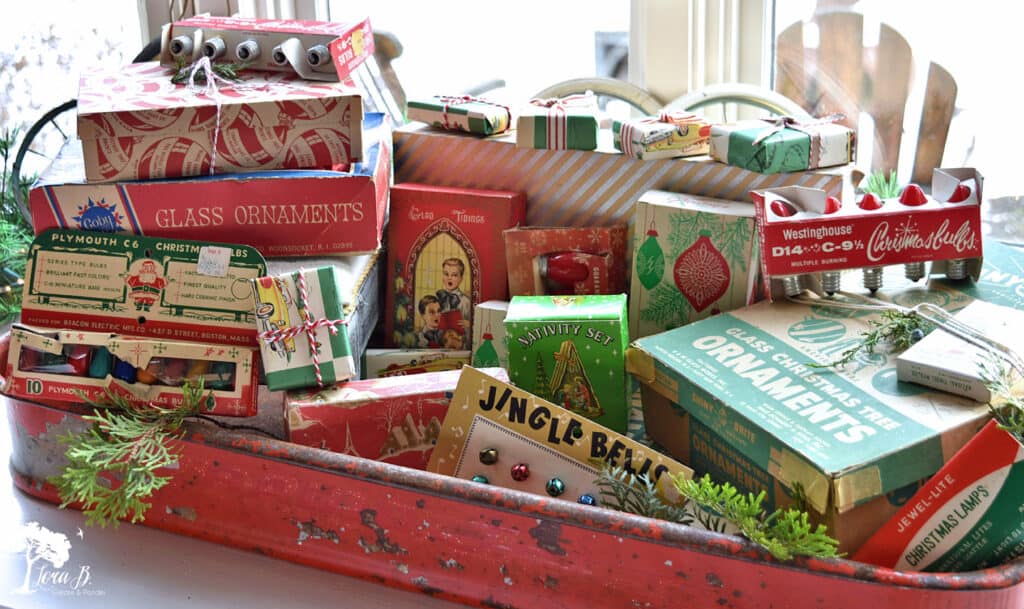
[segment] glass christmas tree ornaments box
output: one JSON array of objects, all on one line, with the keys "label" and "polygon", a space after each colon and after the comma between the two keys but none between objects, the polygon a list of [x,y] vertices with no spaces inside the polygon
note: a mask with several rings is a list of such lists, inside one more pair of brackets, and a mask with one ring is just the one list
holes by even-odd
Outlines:
[{"label": "glass christmas tree ornaments box", "polygon": [[755,236],[754,206],[719,199],[652,190],[641,195],[635,210],[635,232],[629,309],[630,337],[635,339],[667,330],[719,313],[742,307],[757,300],[759,285],[759,252]]}]

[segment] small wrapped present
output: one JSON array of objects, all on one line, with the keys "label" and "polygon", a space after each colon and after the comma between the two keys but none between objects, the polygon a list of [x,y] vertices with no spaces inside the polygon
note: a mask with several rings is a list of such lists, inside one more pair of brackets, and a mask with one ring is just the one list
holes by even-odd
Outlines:
[{"label": "small wrapped present", "polygon": [[564,98],[546,99],[535,99],[522,109],[517,119],[516,146],[525,148],[593,150],[597,148],[599,124],[596,96],[589,92],[587,94],[573,95]]},{"label": "small wrapped present", "polygon": [[347,327],[346,307],[349,303],[343,294],[350,283],[336,266],[324,266],[309,270],[303,269],[274,276],[260,277],[252,280],[256,317],[260,332],[260,345],[267,385],[272,391],[317,386],[358,377],[357,369]]},{"label": "small wrapped present", "polygon": [[765,174],[800,171],[850,163],[855,159],[856,137],[855,131],[834,122],[841,119],[842,115],[832,115],[804,122],[792,117],[781,117],[744,121],[711,127],[710,153],[715,160],[735,166]]},{"label": "small wrapped present", "polygon": [[441,129],[467,132],[484,135],[491,135],[505,132],[511,127],[511,113],[508,107],[487,100],[463,95],[465,96],[435,96],[426,100],[408,100],[407,113],[409,120],[421,121]]},{"label": "small wrapped present", "polygon": [[706,119],[694,114],[683,112],[663,112],[658,116],[625,121],[614,120],[612,124],[613,142],[616,149],[633,158],[644,159],[654,159],[671,158],[707,154],[709,149],[710,122]]}]

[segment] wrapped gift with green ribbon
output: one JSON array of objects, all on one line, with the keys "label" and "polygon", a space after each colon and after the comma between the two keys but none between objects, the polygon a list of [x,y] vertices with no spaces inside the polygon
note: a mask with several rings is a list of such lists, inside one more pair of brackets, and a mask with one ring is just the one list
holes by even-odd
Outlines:
[{"label": "wrapped gift with green ribbon", "polygon": [[407,106],[408,120],[424,122],[441,129],[467,132],[483,135],[491,135],[506,132],[511,126],[511,113],[509,107],[483,99],[464,95],[462,96],[435,96],[429,99],[409,100]]},{"label": "wrapped gift with green ribbon", "polygon": [[347,329],[348,319],[344,291],[348,282],[335,266],[324,266],[309,270],[304,269],[275,276],[260,277],[252,280],[256,317],[260,332],[260,347],[267,385],[272,391],[306,387],[320,387],[357,376],[355,362]]},{"label": "wrapped gift with green ribbon", "polygon": [[710,155],[720,162],[765,174],[801,171],[850,163],[855,159],[856,135],[854,131],[835,122],[842,119],[842,115],[831,115],[823,118],[804,121],[791,117],[751,120],[711,126]]},{"label": "wrapped gift with green ribbon", "polygon": [[563,98],[531,100],[522,110],[517,120],[517,130],[516,145],[523,148],[593,150],[597,148],[599,127],[598,110],[596,96],[589,92]]},{"label": "wrapped gift with green ribbon", "polygon": [[645,117],[627,121],[614,120],[612,125],[614,147],[630,157],[640,159],[653,159],[674,158],[707,154],[709,149],[710,121],[693,113],[677,112],[663,112],[658,116]]}]

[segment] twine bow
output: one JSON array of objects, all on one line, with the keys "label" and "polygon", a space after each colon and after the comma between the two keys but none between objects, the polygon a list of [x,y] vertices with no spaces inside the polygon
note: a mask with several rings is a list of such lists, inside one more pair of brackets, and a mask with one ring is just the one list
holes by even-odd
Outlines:
[{"label": "twine bow", "polygon": [[751,146],[757,146],[769,137],[788,128],[803,132],[810,137],[809,158],[808,168],[813,168],[819,165],[821,153],[821,135],[817,127],[845,119],[845,115],[838,113],[834,113],[809,121],[802,121],[795,117],[787,115],[760,119],[770,124],[766,129],[759,133],[757,137],[751,142]]},{"label": "twine bow", "polygon": [[314,319],[309,315],[308,294],[305,278],[305,270],[300,268],[295,281],[299,298],[298,309],[303,320],[300,325],[281,329],[274,329],[265,331],[259,334],[259,338],[270,344],[287,340],[301,334],[305,334],[309,343],[310,355],[313,364],[318,387],[323,387],[323,380],[320,366],[318,345],[315,334],[318,329],[326,327],[332,335],[337,335],[337,327],[347,325],[347,321],[341,320]]},{"label": "twine bow", "polygon": [[[507,106],[494,102],[485,99],[473,97],[468,95],[460,96],[443,96],[439,97],[439,101],[443,104],[442,108],[441,123],[443,128],[457,130],[461,129],[459,125],[448,121],[448,112],[450,108],[471,103],[478,103],[492,106],[503,109],[508,115],[508,121],[511,122],[511,111]],[[500,125],[495,125],[495,131],[500,131]]]}]

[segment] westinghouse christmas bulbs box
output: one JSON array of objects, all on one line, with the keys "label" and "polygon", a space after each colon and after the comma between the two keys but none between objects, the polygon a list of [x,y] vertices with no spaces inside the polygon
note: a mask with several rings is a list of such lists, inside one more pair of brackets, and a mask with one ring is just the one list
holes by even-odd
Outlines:
[{"label": "westinghouse christmas bulbs box", "polygon": [[104,332],[163,339],[255,346],[257,342],[249,281],[266,273],[267,263],[256,250],[248,246],[54,229],[37,236],[27,254],[21,321],[29,325],[48,328]]},{"label": "westinghouse christmas bulbs box", "polygon": [[388,201],[388,189],[391,178],[391,132],[388,122],[382,114],[368,114],[363,122],[363,136],[369,144],[364,160],[349,167],[347,171],[304,170],[266,171],[173,179],[94,183],[86,182],[81,143],[71,139],[28,194],[33,226],[37,234],[49,228],[59,228],[156,236],[160,237],[248,243],[266,256],[291,256],[367,252],[380,248]]},{"label": "westinghouse christmas bulbs box", "polygon": [[759,288],[759,267],[754,208],[748,204],[661,191],[648,191],[636,202],[635,231],[630,297],[630,336],[634,339],[673,328],[725,311],[751,304],[757,299]]},{"label": "westinghouse christmas bulbs box", "polygon": [[[846,552],[854,549],[896,512],[903,497],[912,493],[917,482],[934,474],[989,418],[988,406],[897,381],[895,354],[866,353],[840,368],[822,367],[859,343],[870,322],[880,319],[878,312],[835,307],[763,302],[635,341],[629,351],[627,368],[644,386],[645,427],[653,439],[696,470],[737,485],[743,492],[767,490],[767,505],[788,504],[794,494],[802,495],[813,513],[828,526]],[[917,287],[887,294],[903,305],[925,299],[956,309],[971,299],[962,293]]]},{"label": "westinghouse christmas bulbs box", "polygon": [[502,231],[525,222],[526,198],[519,192],[449,188],[407,183],[392,187],[388,240],[388,288],[386,292],[385,322],[387,346],[410,348],[456,348],[467,351],[471,348],[473,307],[482,301],[507,299],[508,283]]},{"label": "westinghouse christmas bulbs box", "polygon": [[209,93],[170,83],[174,71],[154,62],[107,68],[95,68],[84,73],[79,87],[77,135],[82,142],[87,180],[96,182],[233,173],[263,169],[328,168],[361,160],[363,147],[361,134],[362,106],[360,95],[345,84],[306,81],[290,75],[273,72],[243,72],[241,80]]},{"label": "westinghouse christmas bulbs box", "polygon": [[184,401],[183,385],[188,381],[202,381],[203,392],[200,407],[204,414],[232,416],[254,416],[257,408],[258,372],[257,349],[245,347],[143,338],[106,333],[75,330],[49,330],[16,324],[12,329],[11,347],[5,373],[4,393],[46,403],[81,402],[83,398],[101,402],[112,394],[136,404],[150,403],[166,408],[180,407]]},{"label": "westinghouse christmas bulbs box", "polygon": [[584,416],[620,433],[626,433],[629,405],[628,397],[629,385],[625,372],[624,359],[628,338],[625,294],[613,295],[559,296],[514,296],[510,302],[505,322],[510,378],[514,384],[541,398],[555,403],[576,414]]},{"label": "westinghouse christmas bulbs box", "polygon": [[[418,469],[425,469],[436,443],[461,371],[450,370],[396,377],[355,380],[318,389],[288,391],[285,400],[285,414],[288,440],[295,443]],[[503,369],[486,369],[487,373],[503,380],[508,380]]]}]

